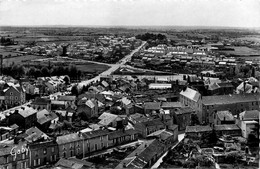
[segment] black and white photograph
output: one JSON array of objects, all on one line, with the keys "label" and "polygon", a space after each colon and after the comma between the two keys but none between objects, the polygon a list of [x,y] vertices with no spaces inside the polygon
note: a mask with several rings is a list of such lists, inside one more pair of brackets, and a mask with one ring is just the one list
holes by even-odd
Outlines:
[{"label": "black and white photograph", "polygon": [[260,89],[260,0],[0,0],[0,169],[143,169],[259,169],[259,155],[260,139],[259,135]]}]

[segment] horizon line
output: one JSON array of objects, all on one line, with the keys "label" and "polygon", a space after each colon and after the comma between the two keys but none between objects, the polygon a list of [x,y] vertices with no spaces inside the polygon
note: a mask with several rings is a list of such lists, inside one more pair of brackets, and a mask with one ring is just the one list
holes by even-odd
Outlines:
[{"label": "horizon line", "polygon": [[73,25],[60,24],[56,25],[0,25],[0,27],[86,27],[93,28],[100,27],[113,28],[124,27],[122,28],[133,27],[168,27],[183,27],[190,28],[188,27],[199,28],[222,28],[245,29],[260,29],[260,27],[250,27],[232,26],[212,26],[200,25],[202,26],[194,25],[195,26],[189,25]]}]

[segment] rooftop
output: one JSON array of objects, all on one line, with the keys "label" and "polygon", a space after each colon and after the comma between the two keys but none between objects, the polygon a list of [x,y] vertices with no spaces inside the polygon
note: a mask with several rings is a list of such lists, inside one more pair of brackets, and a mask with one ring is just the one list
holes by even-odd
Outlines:
[{"label": "rooftop", "polygon": [[180,95],[184,96],[196,102],[199,100],[200,96],[201,96],[199,92],[195,90],[188,87],[187,86],[186,90],[182,90],[180,93]]},{"label": "rooftop", "polygon": [[202,99],[202,103],[205,105],[212,105],[231,104],[247,102],[253,102],[260,101],[260,95],[258,94],[236,94],[232,95],[225,95],[207,96],[203,96]]},{"label": "rooftop", "polygon": [[219,131],[234,130],[242,130],[235,124],[229,124],[225,125],[216,125],[214,126],[215,130]]},{"label": "rooftop", "polygon": [[79,133],[73,133],[69,134],[60,136],[58,136],[56,140],[57,144],[64,144],[72,142],[79,140],[83,139],[81,138]]},{"label": "rooftop", "polygon": [[234,121],[234,118],[231,112],[227,111],[218,111],[217,113],[217,117],[222,121]]},{"label": "rooftop", "polygon": [[195,133],[193,132],[197,133],[202,132],[212,131],[212,128],[209,126],[187,126],[186,129],[185,133]]}]

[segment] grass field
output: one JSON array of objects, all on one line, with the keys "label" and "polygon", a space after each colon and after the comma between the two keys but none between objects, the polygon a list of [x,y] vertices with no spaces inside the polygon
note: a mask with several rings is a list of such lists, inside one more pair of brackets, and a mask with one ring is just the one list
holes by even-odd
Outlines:
[{"label": "grass field", "polygon": [[35,59],[37,59],[46,58],[42,56],[30,55],[26,55],[24,56],[15,57],[9,58],[4,58],[3,61],[3,65],[8,66],[14,62],[14,63],[18,65],[22,64],[26,61],[29,61]]},{"label": "grass field", "polygon": [[83,72],[95,73],[99,73],[103,72],[108,69],[109,69],[109,66],[99,64],[91,63],[86,63],[83,65],[75,65],[77,68]]}]

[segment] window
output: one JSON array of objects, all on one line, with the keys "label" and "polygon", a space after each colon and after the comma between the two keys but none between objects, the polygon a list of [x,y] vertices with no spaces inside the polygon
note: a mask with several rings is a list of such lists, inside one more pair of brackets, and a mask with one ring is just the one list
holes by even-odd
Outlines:
[{"label": "window", "polygon": [[10,92],[10,95],[13,95],[13,92]]},{"label": "window", "polygon": [[54,161],[53,160],[53,156],[50,156],[50,162]]},{"label": "window", "polygon": [[34,160],[34,166],[37,166],[37,160]]},{"label": "window", "polygon": [[47,154],[47,150],[48,149],[44,148],[43,153],[45,156]]},{"label": "window", "polygon": [[21,165],[21,169],[26,169],[26,162],[22,162]]},{"label": "window", "polygon": [[5,158],[5,162],[8,163],[9,162],[8,157],[7,155]]},{"label": "window", "polygon": [[66,152],[63,152],[63,157],[66,158]]},{"label": "window", "polygon": [[19,97],[15,96],[15,100],[18,100],[18,98]]},{"label": "window", "polygon": [[73,151],[71,150],[70,158],[71,157],[73,156]]},{"label": "window", "polygon": [[98,150],[98,146],[99,145],[95,144],[95,151]]},{"label": "window", "polygon": [[104,146],[103,142],[102,144],[101,142],[101,148],[105,147]]},{"label": "window", "polygon": [[51,152],[54,153],[54,148],[53,146]]},{"label": "window", "polygon": [[25,153],[22,154],[22,158],[24,161],[25,157]]},{"label": "window", "polygon": [[38,157],[38,151],[35,151],[35,157]]},{"label": "window", "polygon": [[100,139],[101,142],[103,140],[103,136],[101,136]]},{"label": "window", "polygon": [[13,100],[13,96],[10,96],[10,100]]},{"label": "window", "polygon": [[38,160],[38,165],[40,165],[40,157]]},{"label": "window", "polygon": [[56,161],[56,155],[54,155],[54,161]]},{"label": "window", "polygon": [[79,156],[80,150],[80,148],[77,149],[77,153]]},{"label": "window", "polygon": [[3,166],[3,169],[8,169],[8,166]]}]

